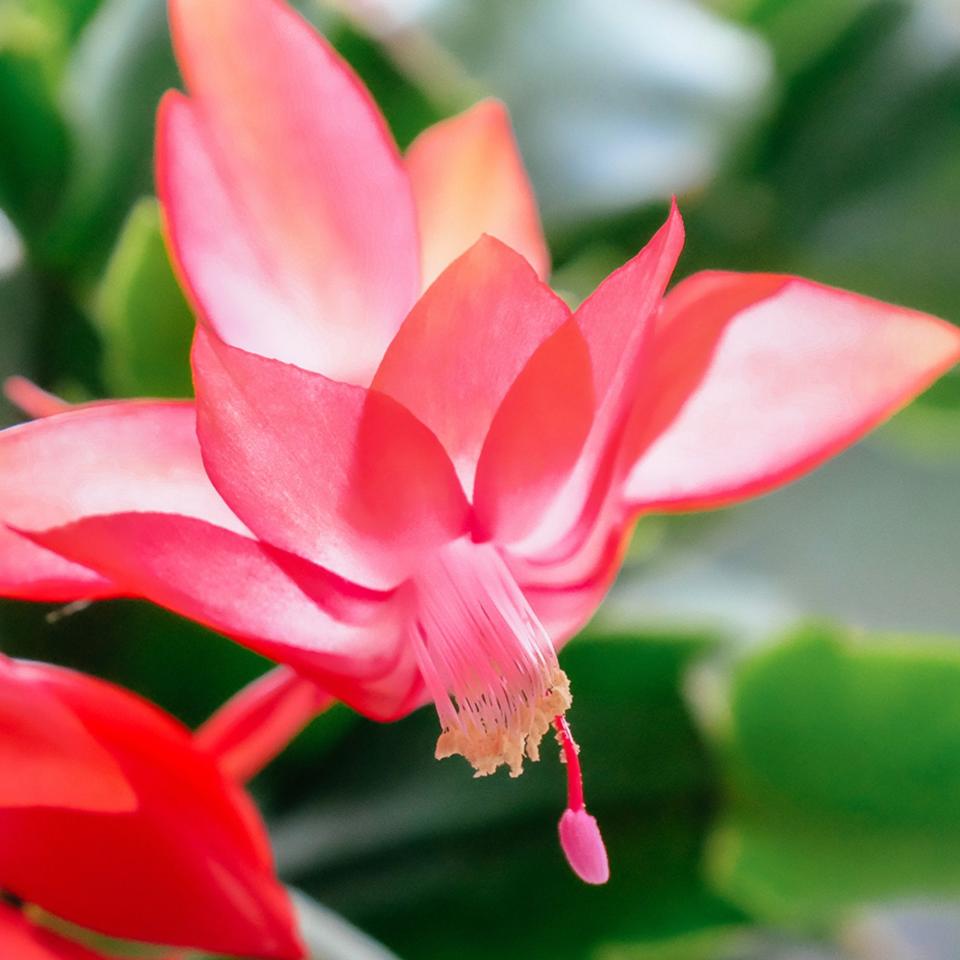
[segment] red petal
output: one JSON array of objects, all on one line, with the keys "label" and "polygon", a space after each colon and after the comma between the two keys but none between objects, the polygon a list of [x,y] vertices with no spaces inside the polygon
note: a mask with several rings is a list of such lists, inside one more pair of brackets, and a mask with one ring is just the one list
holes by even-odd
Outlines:
[{"label": "red petal", "polygon": [[[528,556],[566,555],[576,550],[595,522],[614,477],[615,462],[632,399],[643,377],[648,354],[645,350],[663,294],[683,245],[683,225],[675,203],[665,224],[638,255],[607,278],[573,315],[588,353],[593,385],[594,411],[589,433],[571,470],[554,476],[552,484],[540,484],[535,497],[519,486],[505,487],[498,492],[505,502],[487,504],[485,510],[490,534],[500,541],[517,544]],[[561,430],[569,412],[566,404],[556,405],[550,429]],[[584,393],[583,377],[569,388]],[[518,415],[513,421],[523,429],[523,417]]]},{"label": "red petal", "polygon": [[193,358],[198,400],[198,431],[209,476],[234,509],[262,539],[370,587],[391,587],[407,577],[424,553],[460,535],[467,527],[469,509],[451,464],[438,439],[399,403],[377,392],[333,381],[323,376],[234,348],[200,327],[195,340]]},{"label": "red petal", "polygon": [[498,240],[485,235],[448,267],[415,305],[392,342],[373,381],[373,387],[399,401],[437,435],[454,462],[466,491],[472,490],[477,459],[498,406],[532,354],[570,316],[567,307],[536,276],[524,259]]},{"label": "red petal", "polygon": [[680,284],[668,297],[655,339],[655,367],[635,411],[629,441],[637,462],[627,481],[626,498],[645,509],[691,509],[723,505],[765,492],[794,479],[847,446],[896,411],[960,358],[960,331],[936,318],[797,278],[703,272]]},{"label": "red petal", "polygon": [[0,655],[0,807],[59,806],[79,810],[108,813],[129,812],[136,808],[138,800],[122,771],[110,755],[87,731],[75,715],[45,691],[33,689],[21,681],[12,662]]},{"label": "red petal", "polygon": [[161,113],[158,149],[158,190],[165,209],[174,252],[198,306],[225,339],[240,346],[340,378],[367,383],[386,346],[419,291],[419,256],[413,194],[402,161],[378,110],[352,71],[300,16],[278,0],[170,0],[170,15],[175,48],[193,105],[176,96],[167,100]]},{"label": "red petal", "polygon": [[0,956],[5,960],[106,960],[102,955],[95,954],[51,932],[40,928],[32,924],[18,911],[0,902]]},{"label": "red petal", "polygon": [[245,796],[206,755],[194,749],[189,733],[154,707],[117,688],[70,671],[23,662],[13,666],[13,676],[27,691],[56,698],[113,757],[137,795],[140,805],[131,813],[105,814],[50,808],[0,808],[0,833],[5,838],[0,883],[8,891],[80,926],[119,938],[192,947],[210,952],[284,958],[302,957],[288,898],[273,874],[265,831]]},{"label": "red petal", "polygon": [[406,161],[415,197],[421,238],[424,286],[430,284],[448,264],[470,247],[484,233],[492,235],[523,255],[542,279],[549,274],[549,258],[532,189],[516,145],[506,107],[497,100],[484,100],[457,116],[438,123],[424,131],[409,148]]}]

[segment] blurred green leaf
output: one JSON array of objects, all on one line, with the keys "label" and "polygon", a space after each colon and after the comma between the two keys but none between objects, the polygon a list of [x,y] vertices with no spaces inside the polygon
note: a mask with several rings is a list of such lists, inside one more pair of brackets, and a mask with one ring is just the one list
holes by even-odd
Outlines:
[{"label": "blurred green leaf", "polygon": [[62,98],[76,151],[64,203],[48,241],[47,256],[76,274],[90,278],[99,274],[124,218],[137,198],[152,191],[153,134],[156,108],[163,91],[180,83],[172,53],[166,19],[166,5],[158,0],[103,0],[72,51],[62,85]]},{"label": "blurred green leaf", "polygon": [[744,937],[743,931],[735,925],[727,925],[717,928],[673,937],[651,944],[611,945],[597,952],[596,960],[734,960],[730,949]]},{"label": "blurred green leaf", "polygon": [[[19,236],[0,211],[0,383],[11,375],[27,372],[29,368],[30,327],[36,320],[38,309],[35,279],[24,261],[24,252]],[[22,418],[0,393],[0,427]]]},{"label": "blurred green leaf", "polygon": [[56,64],[63,38],[57,26],[34,11],[31,5],[15,0],[0,0],[0,187],[0,205],[27,240],[36,239],[57,207],[67,170],[68,148],[65,127],[56,105]]},{"label": "blurred green leaf", "polygon": [[741,19],[762,30],[772,45],[780,73],[789,75],[806,67],[833,47],[838,39],[872,0],[743,0],[742,6],[746,8],[741,14]]},{"label": "blurred green leaf", "polygon": [[173,273],[163,239],[159,206],[154,198],[143,198],[131,210],[109,262],[98,294],[95,312],[104,341],[105,380],[112,393],[121,395],[188,396],[192,393],[189,353],[194,324],[193,316]]},{"label": "blurred green leaf", "polygon": [[89,672],[127,687],[168,710],[191,727],[199,724],[240,688],[273,665],[244,647],[191,622],[143,601],[119,600],[67,606],[16,602],[0,604],[0,647],[6,655],[42,660]]},{"label": "blurred green leaf", "polygon": [[960,655],[955,646],[916,640],[865,644],[829,627],[808,627],[789,640],[746,661],[736,672],[731,693],[732,742],[729,746],[733,795],[732,807],[713,835],[710,866],[719,890],[759,918],[771,922],[816,924],[836,920],[849,905],[899,895],[960,891],[960,826],[955,815],[960,801]]},{"label": "blurred green leaf", "polygon": [[60,21],[66,40],[74,40],[96,12],[102,0],[26,0],[43,12],[48,19],[56,18]]}]

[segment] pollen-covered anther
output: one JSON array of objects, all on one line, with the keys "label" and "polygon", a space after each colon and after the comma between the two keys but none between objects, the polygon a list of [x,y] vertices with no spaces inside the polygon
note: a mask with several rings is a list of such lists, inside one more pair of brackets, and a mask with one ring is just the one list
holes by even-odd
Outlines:
[{"label": "pollen-covered anther", "polygon": [[414,643],[422,676],[436,704],[442,730],[435,749],[438,760],[459,753],[471,763],[477,776],[486,776],[506,764],[512,777],[522,773],[524,759],[539,760],[539,744],[556,717],[563,715],[571,703],[569,681],[558,664],[552,642],[525,599],[496,547],[460,540],[445,547],[416,577],[420,615],[414,631]]},{"label": "pollen-covered anther", "polygon": [[532,704],[525,693],[518,702],[492,712],[485,710],[489,703],[483,699],[478,703],[457,704],[457,723],[444,729],[438,738],[435,756],[439,759],[460,754],[474,767],[476,776],[486,776],[496,771],[500,765],[507,765],[512,777],[522,774],[524,758],[539,761],[539,745],[557,715],[562,715],[569,708],[571,701],[568,677],[557,666],[541,693],[533,698]]}]

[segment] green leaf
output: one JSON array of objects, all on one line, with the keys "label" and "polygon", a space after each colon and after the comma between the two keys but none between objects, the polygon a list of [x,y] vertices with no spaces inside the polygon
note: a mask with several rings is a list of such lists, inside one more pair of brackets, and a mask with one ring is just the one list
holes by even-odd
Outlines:
[{"label": "green leaf", "polygon": [[68,150],[65,128],[55,102],[55,65],[63,37],[53,24],[32,12],[27,5],[16,0],[0,0],[0,142],[0,204],[27,240],[34,240],[46,225],[56,208],[67,170]]},{"label": "green leaf", "polygon": [[[31,326],[36,322],[40,308],[36,280],[22,261],[18,266],[6,271],[0,269],[0,381],[11,375],[29,372],[30,340],[29,334]],[[4,224],[0,223],[0,247],[3,255],[12,260],[16,259],[18,241],[15,235],[4,232]],[[0,426],[5,426],[23,418],[5,399],[0,398]]]},{"label": "green leaf", "polygon": [[[734,952],[745,940],[748,944],[752,938],[749,928],[739,928],[733,924],[720,927],[672,937],[649,944],[620,944],[607,946],[596,954],[597,960],[735,960]],[[749,954],[753,958],[759,959],[756,954]],[[772,960],[767,955],[764,960]]]},{"label": "green leaf", "polygon": [[107,267],[97,300],[95,312],[104,341],[105,380],[113,393],[124,395],[187,396],[192,394],[189,359],[189,352],[194,323],[192,314],[173,273],[163,239],[159,206],[154,198],[144,198],[135,205],[127,219]]},{"label": "green leaf", "polygon": [[807,67],[819,57],[829,53],[831,47],[870,2],[870,0],[754,0],[743,19],[751,25],[761,29],[773,46],[780,72],[788,75]]},{"label": "green leaf", "polygon": [[75,148],[64,203],[48,239],[45,254],[51,261],[67,266],[72,273],[94,278],[100,271],[125,216],[136,199],[152,189],[153,138],[156,108],[163,91],[180,83],[172,53],[166,19],[166,5],[158,0],[103,0],[72,51],[65,73],[61,93]]},{"label": "green leaf", "polygon": [[888,897],[960,891],[960,824],[955,813],[960,805],[960,653],[955,646],[918,640],[865,644],[829,627],[812,627],[744,663],[734,677],[731,696],[732,741],[728,749],[734,800],[711,841],[711,870],[720,891],[762,919],[779,923],[817,924],[835,921],[851,905]]},{"label": "green leaf", "polygon": [[60,25],[65,37],[69,41],[74,40],[95,13],[102,0],[70,0],[66,3],[62,0],[25,0],[43,13],[46,18],[59,21]]}]

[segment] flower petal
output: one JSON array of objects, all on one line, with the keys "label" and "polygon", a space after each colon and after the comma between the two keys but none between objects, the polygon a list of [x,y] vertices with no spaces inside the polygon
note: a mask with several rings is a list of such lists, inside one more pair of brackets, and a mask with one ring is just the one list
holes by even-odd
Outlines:
[{"label": "flower petal", "polygon": [[[226,634],[270,658],[293,666],[351,703],[363,704],[363,694],[350,692],[366,680],[380,680],[396,663],[407,609],[400,598],[365,591],[308,562],[250,538],[194,518],[157,513],[128,513],[91,517],[31,535],[36,542],[106,574],[130,595],[142,597]],[[407,694],[402,680],[398,698]]]},{"label": "flower petal", "polygon": [[26,377],[15,375],[6,379],[3,384],[3,392],[10,403],[17,407],[32,418],[41,418],[70,410],[72,405],[59,397],[41,388]]},{"label": "flower petal", "polygon": [[896,411],[960,358],[960,331],[936,318],[798,278],[726,273],[702,273],[683,281],[667,298],[654,343],[655,366],[635,411],[628,440],[635,464],[626,483],[626,499],[641,509],[679,510],[720,506],[760,494],[793,480],[844,448]]},{"label": "flower petal", "polygon": [[500,241],[485,235],[443,272],[413,308],[390,345],[374,379],[372,387],[398,400],[436,434],[452,459],[465,490],[471,491],[478,457],[496,410],[536,348],[568,319],[569,311],[563,302],[539,280],[523,258]]},{"label": "flower petal", "polygon": [[352,386],[232,347],[201,326],[194,342],[193,360],[197,392],[198,432],[209,477],[234,509],[262,539],[371,588],[391,587],[407,578],[426,552],[464,533],[469,523],[469,508],[446,453],[434,435],[399,403],[375,391]]},{"label": "flower petal", "polygon": [[524,256],[542,280],[549,275],[549,257],[533,192],[515,141],[506,107],[500,101],[485,99],[459,115],[429,127],[411,145],[405,158],[415,197],[421,240],[424,287],[430,284],[450,262],[463,253],[484,233],[494,236]]},{"label": "flower petal", "polygon": [[88,515],[133,510],[169,510],[200,516],[242,532],[244,528],[223,503],[206,478],[199,455],[192,404],[131,402],[89,405],[0,432],[0,594],[33,600],[64,601],[117,595],[122,590],[101,574],[58,556],[19,535],[19,531],[44,530]]},{"label": "flower petal", "polygon": [[138,800],[121,769],[106,750],[92,737],[79,720],[54,697],[41,690],[35,690],[24,685],[16,674],[12,662],[0,656],[0,807],[48,806],[106,813],[130,812],[136,808]]},{"label": "flower petal", "polygon": [[475,537],[489,540],[496,532],[503,536],[526,518],[538,516],[576,464],[592,427],[596,404],[589,350],[575,320],[571,318],[541,345],[514,382],[495,414],[478,462],[474,489]]},{"label": "flower petal", "polygon": [[0,595],[11,598],[61,603],[114,596],[121,592],[108,579],[92,570],[71,562],[30,541],[0,523]]},{"label": "flower petal", "polygon": [[[28,693],[57,699],[114,759],[138,797],[135,811],[108,815],[61,808],[0,807],[0,833],[4,838],[0,885],[21,898],[80,926],[119,938],[197,948],[208,952],[294,959],[303,955],[288,898],[273,873],[266,834],[249,801],[207,755],[195,749],[188,731],[149,704],[111,685],[57,667],[6,661],[4,671]],[[37,837],[43,837],[42,855],[38,855]]]},{"label": "flower petal", "polygon": [[158,185],[176,258],[199,308],[228,342],[340,378],[366,384],[386,346],[419,291],[419,257],[415,211],[407,173],[381,115],[353,72],[302,18],[279,0],[170,0],[170,17],[175,49],[192,102],[171,96],[161,112],[158,151]]},{"label": "flower petal", "polygon": [[0,955],[6,960],[106,960],[102,955],[96,954],[53,933],[29,923],[22,913],[0,901]]},{"label": "flower petal", "polygon": [[239,533],[248,531],[223,502],[205,475],[196,438],[194,409],[191,403],[134,401],[91,405],[13,427],[0,433],[0,520],[19,531],[36,531],[66,524],[87,516],[136,511],[167,512],[200,518]]},{"label": "flower petal", "polygon": [[[536,498],[521,482],[498,487],[495,502],[485,503],[480,521],[490,535],[529,556],[561,558],[574,552],[592,528],[613,484],[619,447],[633,396],[644,377],[648,343],[663,294],[683,246],[683,225],[675,203],[665,224],[637,256],[608,277],[573,315],[586,348],[592,377],[594,407],[592,422],[575,464],[566,473],[554,475],[552,484],[537,483]],[[561,423],[569,414],[565,404],[557,404],[553,414],[553,423]],[[502,423],[505,430],[523,429],[521,416]],[[496,442],[509,449],[517,444],[501,439]],[[571,390],[584,390],[583,377]]]},{"label": "flower petal", "polygon": [[507,554],[508,565],[532,608],[558,648],[582,629],[596,612],[619,572],[633,529],[623,508],[614,497],[610,497],[589,534],[572,554],[559,561],[540,561],[535,558]]},{"label": "flower petal", "polygon": [[173,403],[120,403],[79,409],[0,432],[0,519],[15,529],[0,528],[0,592],[30,599],[65,599],[71,596],[127,595],[145,598],[231,636],[255,650],[319,679],[331,691],[364,711],[392,710],[409,693],[410,677],[398,677],[393,687],[382,680],[395,666],[407,611],[403,599],[363,590],[302,559],[256,540],[223,502],[202,468],[193,405]]}]

